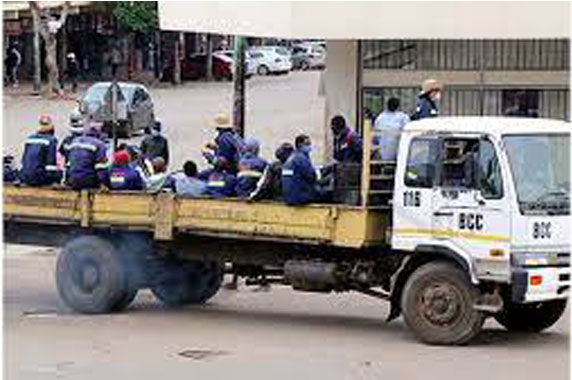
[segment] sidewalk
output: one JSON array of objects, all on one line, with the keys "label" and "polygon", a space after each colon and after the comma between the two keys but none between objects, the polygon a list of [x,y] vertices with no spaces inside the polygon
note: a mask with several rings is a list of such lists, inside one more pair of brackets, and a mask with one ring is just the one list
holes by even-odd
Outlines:
[{"label": "sidewalk", "polygon": [[[33,86],[33,82],[21,82],[16,88],[11,85],[3,86],[3,93],[5,97],[17,98],[20,97],[39,97],[40,95],[34,93]],[[88,82],[83,83],[79,83],[77,91],[74,93],[72,93],[68,85],[63,95],[59,96],[54,94],[50,96],[50,99],[75,100],[92,84]],[[42,91],[45,91],[47,87],[47,83],[42,83]]]}]

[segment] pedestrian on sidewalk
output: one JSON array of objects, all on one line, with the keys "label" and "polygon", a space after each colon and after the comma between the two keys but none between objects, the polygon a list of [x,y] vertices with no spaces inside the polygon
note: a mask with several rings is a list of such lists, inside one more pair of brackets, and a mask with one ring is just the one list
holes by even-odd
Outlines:
[{"label": "pedestrian on sidewalk", "polygon": [[9,84],[11,83],[13,87],[18,87],[18,77],[17,79],[18,70],[22,60],[21,55],[18,49],[19,47],[17,42],[12,42],[7,51],[5,60],[6,74],[7,79],[5,83]]},{"label": "pedestrian on sidewalk", "polygon": [[62,79],[61,84],[61,89],[64,90],[65,88],[65,84],[64,80],[70,82],[72,87],[72,92],[75,93],[77,89],[78,84],[77,82],[77,78],[79,74],[79,65],[75,53],[71,52],[67,56],[67,66],[65,74]]}]

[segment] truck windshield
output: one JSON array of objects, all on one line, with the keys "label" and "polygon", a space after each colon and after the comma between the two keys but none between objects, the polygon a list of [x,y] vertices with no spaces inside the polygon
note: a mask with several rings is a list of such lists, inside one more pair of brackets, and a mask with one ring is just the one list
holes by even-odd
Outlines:
[{"label": "truck windshield", "polygon": [[505,135],[503,139],[516,188],[519,206],[522,214],[539,214],[560,215],[569,214],[570,158],[570,139],[568,134],[537,134],[533,135]]}]

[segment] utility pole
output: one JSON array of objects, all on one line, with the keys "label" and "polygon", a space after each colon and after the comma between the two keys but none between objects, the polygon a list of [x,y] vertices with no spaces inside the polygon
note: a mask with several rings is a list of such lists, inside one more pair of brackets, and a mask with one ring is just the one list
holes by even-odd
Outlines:
[{"label": "utility pole", "polygon": [[206,77],[207,81],[212,81],[213,79],[213,62],[212,55],[213,45],[212,36],[209,32],[209,34],[207,34],[207,41],[206,62]]},{"label": "utility pole", "polygon": [[181,84],[181,49],[179,33],[176,33],[174,43],[174,47],[173,52],[174,56],[173,60],[173,82],[176,86],[177,85]]},{"label": "utility pole", "polygon": [[244,37],[236,36],[234,39],[235,64],[234,73],[234,100],[233,119],[235,128],[238,134],[244,138],[245,104],[245,48]]}]

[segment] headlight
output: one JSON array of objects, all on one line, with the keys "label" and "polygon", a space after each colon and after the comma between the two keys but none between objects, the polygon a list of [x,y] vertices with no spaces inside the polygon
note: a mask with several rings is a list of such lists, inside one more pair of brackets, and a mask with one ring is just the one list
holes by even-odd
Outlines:
[{"label": "headlight", "polygon": [[532,253],[528,252],[511,252],[511,262],[513,266],[529,267],[544,266],[567,265],[569,262],[569,255],[565,254],[551,253],[546,253],[536,252]]}]

